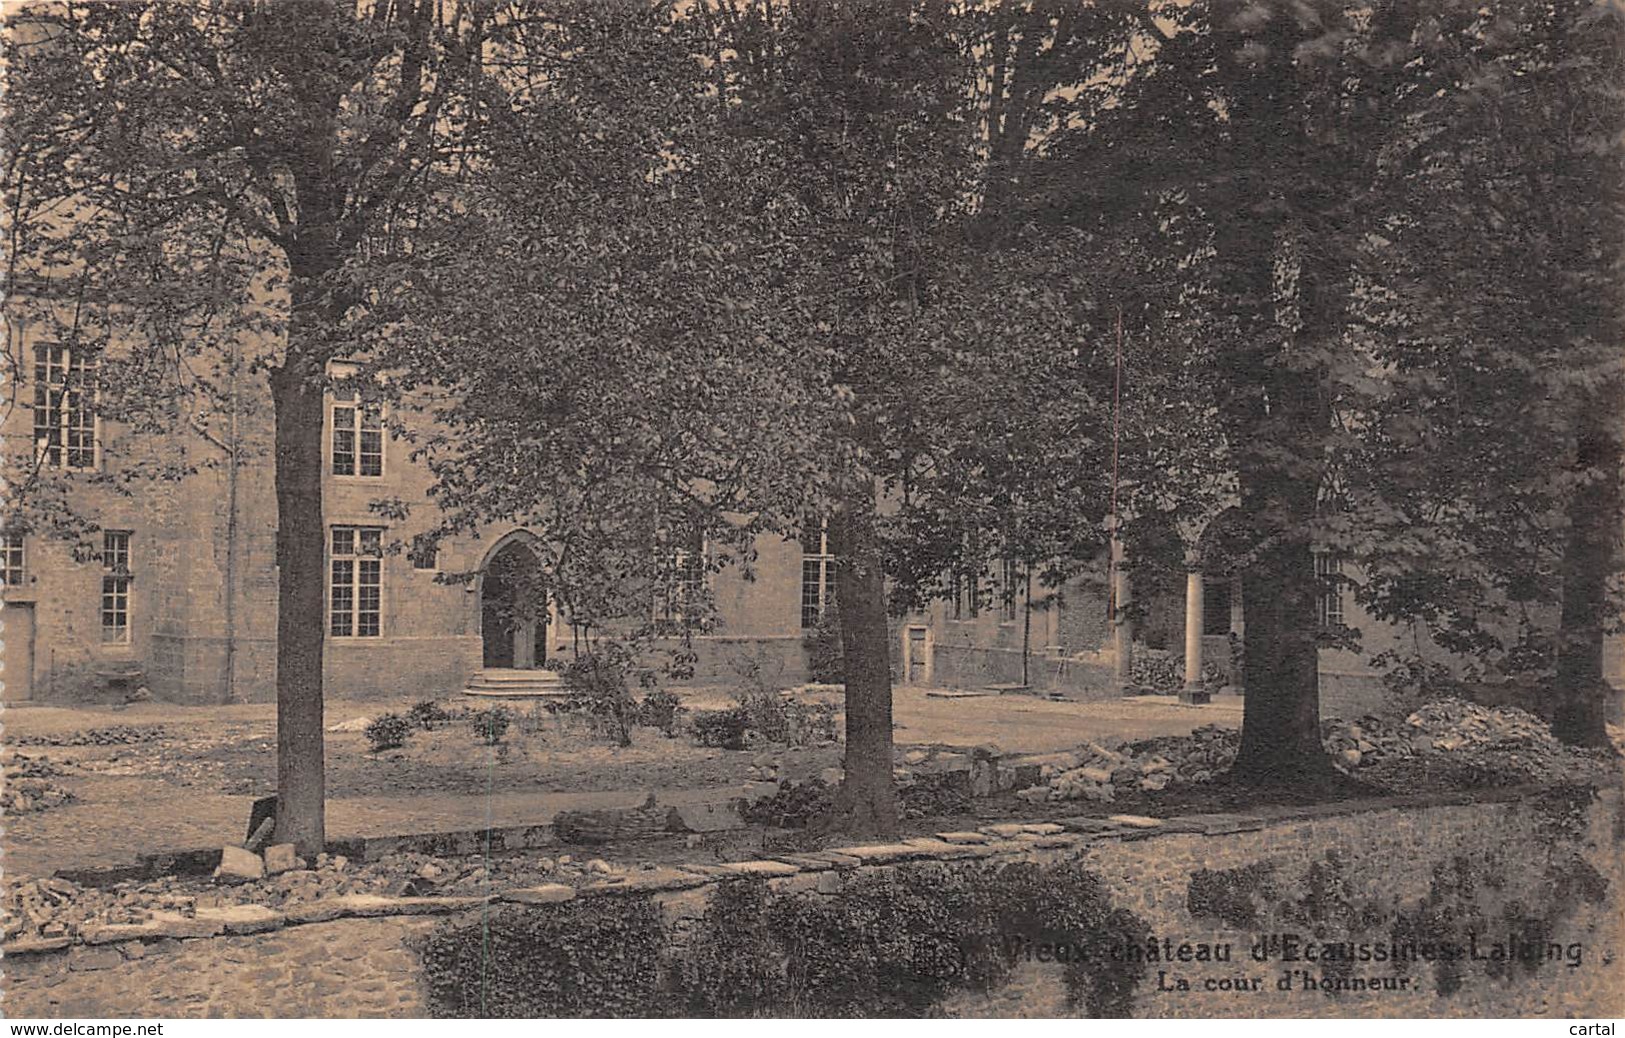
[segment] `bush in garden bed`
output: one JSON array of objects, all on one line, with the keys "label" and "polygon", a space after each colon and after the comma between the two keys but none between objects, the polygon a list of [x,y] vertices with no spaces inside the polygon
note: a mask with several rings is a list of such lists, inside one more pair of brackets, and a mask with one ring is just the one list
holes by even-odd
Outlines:
[{"label": "bush in garden bed", "polygon": [[454,715],[446,710],[433,700],[423,700],[413,705],[408,712],[407,720],[417,727],[427,730],[432,730],[438,725],[451,721]]},{"label": "bush in garden bed", "polygon": [[1112,908],[1102,882],[1074,865],[1044,866],[1029,862],[995,863],[934,863],[903,868],[897,875],[854,879],[837,895],[773,895],[760,880],[721,884],[675,966],[687,1013],[710,1016],[773,1015],[914,1017],[932,1014],[943,999],[958,990],[987,991],[1004,983],[1019,960],[1038,946],[1091,951],[1065,961],[1065,978],[1071,1002],[1091,1015],[1126,1015],[1145,963],[1113,960],[1108,949],[1143,945],[1148,930],[1135,915]]},{"label": "bush in garden bed", "polygon": [[634,714],[636,724],[659,729],[668,736],[675,736],[677,732],[677,716],[681,700],[675,693],[660,688],[647,692],[637,704]]},{"label": "bush in garden bed", "polygon": [[501,742],[511,723],[511,718],[507,710],[500,707],[494,707],[489,709],[474,712],[469,715],[470,724],[477,737],[488,745],[495,745]]},{"label": "bush in garden bed", "polygon": [[729,749],[745,749],[745,735],[750,719],[744,709],[738,707],[722,710],[707,710],[695,711],[690,720],[690,729],[701,746]]},{"label": "bush in garden bed", "polygon": [[487,919],[445,924],[430,934],[420,948],[431,1012],[438,1017],[515,1018],[548,1017],[632,1017],[663,1014],[659,963],[663,940],[659,910],[647,898],[601,897],[536,908],[506,907],[493,911]]},{"label": "bush in garden bed", "polygon": [[364,733],[374,753],[402,747],[417,727],[412,721],[393,713],[385,713],[377,717],[367,724]]},{"label": "bush in garden bed", "polygon": [[854,878],[836,895],[775,892],[761,879],[732,880],[715,887],[704,913],[680,941],[662,928],[660,909],[646,896],[599,896],[549,906],[500,908],[486,920],[471,918],[445,922],[419,946],[434,1015],[499,1017],[682,1016],[914,1017],[935,1014],[944,998],[958,991],[987,991],[1005,983],[1016,965],[1042,945],[1060,950],[1070,999],[1092,1016],[1126,1015],[1146,965],[1110,953],[1145,943],[1149,932],[1138,917],[1112,906],[1103,883],[1071,862],[1051,866],[1032,863],[934,862],[900,867],[895,874]]},{"label": "bush in garden bed", "polygon": [[602,722],[608,735],[621,747],[631,746],[629,726],[636,723],[640,705],[633,698],[633,683],[651,689],[654,678],[653,671],[639,665],[636,652],[632,647],[617,641],[606,640],[572,660],[562,673],[563,681],[572,698],[586,713]]}]

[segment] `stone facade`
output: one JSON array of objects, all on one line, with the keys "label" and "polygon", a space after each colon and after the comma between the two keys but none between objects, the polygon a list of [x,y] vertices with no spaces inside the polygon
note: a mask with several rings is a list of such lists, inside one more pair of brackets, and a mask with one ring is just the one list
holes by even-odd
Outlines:
[{"label": "stone facade", "polygon": [[[275,555],[276,513],[269,395],[262,375],[245,375],[234,396],[235,418],[213,422],[210,435],[136,436],[98,418],[96,465],[64,481],[63,508],[92,525],[64,539],[59,531],[28,530],[22,537],[21,580],[5,589],[7,660],[4,695],[8,702],[112,699],[143,685],[163,700],[190,703],[248,702],[274,699],[277,580]],[[410,459],[410,445],[385,433],[378,474],[343,474],[334,462],[333,406],[324,429],[324,515],[329,528],[383,526],[378,634],[329,638],[324,652],[327,689],[332,697],[439,696],[457,692],[482,664],[482,576],[496,546],[536,532],[497,528],[443,542],[431,568],[405,550],[414,535],[435,526],[428,468]],[[698,680],[732,680],[742,659],[759,659],[767,676],[798,683],[806,673],[800,618],[801,552],[797,543],[764,537],[751,581],[732,569],[710,578],[719,616],[711,630],[697,638]],[[104,633],[102,531],[128,532],[128,617],[125,631]],[[32,463],[33,387],[26,377],[0,431],[12,471]],[[24,360],[41,340],[19,315],[9,314],[8,344]],[[569,628],[554,613],[545,653],[554,659],[573,650]],[[373,503],[398,500],[411,506],[407,519],[381,519]],[[138,474],[155,456],[182,477],[168,481]],[[223,444],[234,436],[239,447],[235,467]],[[404,424],[421,426],[420,416],[404,415]],[[12,368],[31,376],[30,363]]]},{"label": "stone facade", "polygon": [[[191,703],[261,701],[275,696],[276,524],[270,402],[262,375],[245,375],[231,394],[229,421],[216,416],[209,435],[191,432],[156,443],[101,422],[94,468],[69,481],[62,503],[95,525],[73,542],[30,531],[22,538],[22,581],[8,588],[6,701],[116,698],[122,687],[145,685],[162,699]],[[1104,561],[1057,589],[1016,583],[1008,573],[989,574],[974,605],[963,595],[900,618],[892,633],[894,672],[899,684],[977,688],[1020,685],[1086,698],[1117,695]],[[528,532],[497,528],[443,543],[432,568],[420,568],[406,551],[387,551],[381,561],[379,630],[375,636],[330,637],[325,650],[327,686],[332,697],[440,696],[460,690],[485,659],[481,579],[497,546]],[[696,684],[730,684],[752,663],[767,680],[792,685],[807,679],[802,547],[796,541],[766,536],[758,542],[751,580],[734,568],[707,577],[718,612],[714,625],[694,638]],[[328,527],[385,527],[383,541],[398,548],[434,524],[429,472],[386,430],[376,473],[342,472],[334,460],[333,407],[328,409],[323,507]],[[1320,676],[1324,714],[1356,717],[1379,706],[1383,688],[1368,660],[1417,634],[1373,620],[1344,592],[1345,622],[1365,634],[1361,652],[1323,651]],[[20,317],[9,313],[8,342],[25,377],[2,428],[10,466],[29,465],[33,432],[31,356],[40,339]],[[1149,579],[1142,590],[1140,633],[1151,644],[1179,652],[1186,620],[1184,588]],[[129,533],[128,629],[117,639],[104,636],[102,530]],[[1228,578],[1228,617],[1210,618],[1201,657],[1231,671],[1231,636],[1245,641],[1244,578]],[[542,654],[551,660],[574,651],[569,626],[554,614]],[[375,502],[404,501],[410,516],[392,523],[379,517]],[[154,466],[187,473],[175,481],[130,474]],[[239,446],[236,466],[222,444],[233,439]]]}]

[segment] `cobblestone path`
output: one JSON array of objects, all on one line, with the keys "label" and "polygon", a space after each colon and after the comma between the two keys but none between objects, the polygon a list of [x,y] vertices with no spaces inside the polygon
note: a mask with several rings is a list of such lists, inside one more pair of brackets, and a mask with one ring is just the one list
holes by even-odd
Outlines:
[{"label": "cobblestone path", "polygon": [[158,942],[146,946],[140,958],[129,962],[117,947],[82,947],[70,954],[4,961],[2,1010],[7,1018],[300,1017],[423,1017],[428,1012],[419,987],[419,962],[405,942],[435,926],[434,919],[349,919],[290,928],[269,934],[204,940]]}]

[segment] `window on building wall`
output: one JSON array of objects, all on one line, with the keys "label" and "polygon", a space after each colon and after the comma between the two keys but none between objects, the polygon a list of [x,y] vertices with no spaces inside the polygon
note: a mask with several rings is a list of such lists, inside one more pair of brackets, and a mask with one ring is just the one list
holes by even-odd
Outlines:
[{"label": "window on building wall", "polygon": [[104,530],[101,557],[103,572],[100,609],[102,642],[112,644],[121,644],[130,642],[131,532],[120,530]]},{"label": "window on building wall", "polygon": [[654,604],[655,621],[663,628],[679,629],[696,623],[705,617],[708,565],[707,545],[703,537],[697,533],[679,539],[678,543],[663,543],[659,547],[657,586]]},{"label": "window on building wall", "polygon": [[438,571],[439,567],[438,556],[438,544],[429,538],[419,535],[413,539],[408,553],[414,570],[421,571]]},{"label": "window on building wall", "polygon": [[953,618],[957,620],[968,620],[979,616],[981,587],[978,575],[970,572],[956,572],[952,578],[951,589],[953,594],[952,603]]},{"label": "window on building wall", "polygon": [[97,465],[96,377],[98,364],[94,351],[50,344],[37,344],[34,348],[34,387],[33,432],[36,448],[43,463],[52,467],[83,470],[94,469]]},{"label": "window on building wall", "polygon": [[1204,578],[1203,585],[1203,636],[1223,636],[1229,634],[1231,626],[1232,585],[1229,577]]},{"label": "window on building wall", "polygon": [[1006,559],[1001,561],[1000,574],[1000,596],[999,605],[1001,622],[1012,622],[1018,618],[1018,603],[1024,593],[1025,574],[1019,563],[1014,560]]},{"label": "window on building wall", "polygon": [[331,531],[330,590],[330,634],[334,637],[381,637],[381,580],[383,527],[335,526]]},{"label": "window on building wall", "polygon": [[1342,627],[1345,622],[1343,599],[1343,587],[1339,578],[1343,571],[1343,558],[1333,553],[1316,553],[1315,558],[1315,572],[1320,588],[1317,603],[1318,619],[1321,627]]},{"label": "window on building wall", "polygon": [[23,535],[15,533],[0,534],[0,586],[13,587],[22,586],[25,580],[26,572]]},{"label": "window on building wall", "polygon": [[361,401],[353,395],[347,398],[336,399],[330,408],[332,474],[338,476],[382,477],[384,469],[384,446],[382,409],[380,405]]},{"label": "window on building wall", "polygon": [[810,520],[804,526],[801,536],[802,558],[802,572],[800,602],[800,623],[803,628],[816,627],[822,614],[835,603],[835,556],[831,553],[827,523],[817,520]]}]

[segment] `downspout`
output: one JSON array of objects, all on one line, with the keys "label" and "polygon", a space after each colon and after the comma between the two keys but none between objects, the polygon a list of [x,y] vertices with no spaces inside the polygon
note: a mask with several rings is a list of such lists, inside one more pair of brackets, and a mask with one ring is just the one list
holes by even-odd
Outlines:
[{"label": "downspout", "polygon": [[1032,615],[1032,576],[1030,566],[1026,572],[1023,615],[1022,669],[1021,682],[1024,688],[1030,688],[1030,658]]},{"label": "downspout", "polygon": [[238,528],[239,437],[239,358],[235,350],[231,356],[229,385],[230,417],[227,459],[227,481],[226,554],[224,580],[225,670],[225,702],[238,702],[236,683],[236,599]]}]

